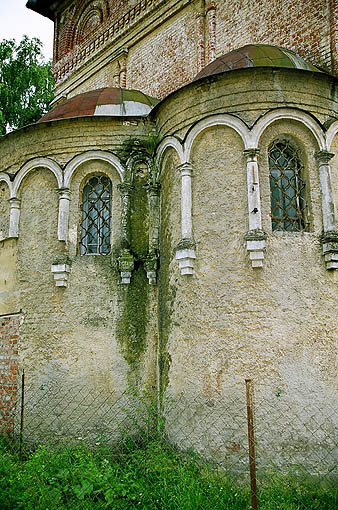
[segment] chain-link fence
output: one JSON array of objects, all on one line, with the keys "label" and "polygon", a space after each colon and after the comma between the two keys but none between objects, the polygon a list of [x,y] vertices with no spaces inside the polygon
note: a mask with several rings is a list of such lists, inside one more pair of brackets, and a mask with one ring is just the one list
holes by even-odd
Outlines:
[{"label": "chain-link fence", "polygon": [[[115,499],[110,508],[208,508],[321,509],[338,507],[337,407],[325,401],[319,405],[313,403],[310,396],[300,398],[301,393],[273,392],[258,383],[253,390],[251,381],[244,382],[224,396],[208,397],[192,393],[170,394],[168,390],[160,399],[141,395],[129,390],[118,395],[113,392],[104,393],[101,389],[78,386],[67,387],[62,384],[50,383],[37,388],[29,386],[19,388],[18,395],[25,397],[22,401],[18,399],[13,416],[2,420],[2,430],[6,422],[14,422],[14,429],[7,441],[7,448],[24,460],[39,444],[47,445],[49,452],[54,452],[62,445],[83,445],[95,451],[104,448],[127,477],[126,492],[119,504]],[[152,495],[147,503],[139,494],[133,499],[128,498],[143,477]],[[125,471],[129,467],[133,471],[135,458],[138,472],[135,480],[131,481]],[[190,498],[198,498],[192,506],[186,502],[191,484]]]}]

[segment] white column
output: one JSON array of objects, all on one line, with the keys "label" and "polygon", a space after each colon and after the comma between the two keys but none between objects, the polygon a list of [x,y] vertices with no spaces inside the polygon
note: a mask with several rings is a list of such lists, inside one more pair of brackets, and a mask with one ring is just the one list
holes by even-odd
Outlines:
[{"label": "white column", "polygon": [[70,192],[69,188],[61,188],[57,190],[59,194],[59,202],[58,225],[58,240],[67,242],[68,237],[68,228],[69,218],[70,196]]},{"label": "white column", "polygon": [[192,238],[192,167],[190,163],[185,163],[177,167],[181,174],[181,235],[182,239],[188,239]]},{"label": "white column", "polygon": [[259,152],[259,148],[250,148],[243,151],[247,159],[246,163],[247,181],[248,203],[248,215],[249,231],[246,238],[247,244],[247,249],[251,263],[253,268],[263,267],[264,253],[266,245],[266,236],[262,229],[262,222],[260,197],[259,174],[257,157]]},{"label": "white column", "polygon": [[17,238],[19,235],[19,226],[20,212],[20,208],[21,200],[17,198],[12,198],[9,200],[10,204],[10,218],[9,233],[9,237],[12,237]]},{"label": "white column", "polygon": [[329,161],[334,155],[334,154],[324,150],[322,150],[316,154],[316,156],[319,168],[319,173],[321,190],[323,223],[323,228],[324,232],[334,231],[336,227],[335,216],[335,210],[332,191],[331,180],[331,174]]},{"label": "white column", "polygon": [[181,240],[176,249],[176,258],[179,262],[180,271],[182,275],[187,274],[193,274],[194,259],[196,258],[195,253],[195,245],[192,232],[192,167],[191,163],[187,162],[177,167],[181,174]]},{"label": "white column", "polygon": [[249,221],[249,231],[256,230],[261,230],[262,226],[259,181],[258,167],[257,156],[260,149],[254,148],[243,151],[247,158],[246,168],[247,172],[248,205]]},{"label": "white column", "polygon": [[336,230],[336,220],[334,203],[331,182],[331,171],[329,161],[335,155],[325,150],[322,150],[316,154],[319,170],[322,204],[323,228],[323,234],[321,239],[324,258],[326,269],[331,270],[338,270],[338,233]]}]

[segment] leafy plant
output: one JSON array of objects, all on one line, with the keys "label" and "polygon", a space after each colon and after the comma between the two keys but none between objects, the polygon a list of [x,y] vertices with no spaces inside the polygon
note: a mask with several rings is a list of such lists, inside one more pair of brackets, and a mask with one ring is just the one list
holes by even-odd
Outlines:
[{"label": "leafy plant", "polygon": [[[250,508],[249,477],[233,478],[224,472],[211,467],[195,453],[185,453],[157,437],[143,441],[125,437],[122,447],[113,449],[107,444],[102,444],[97,448],[82,445],[74,446],[65,446],[53,452],[43,445],[28,456],[26,461],[20,463],[16,454],[12,453],[4,443],[0,443],[0,506],[2,510],[22,509],[29,510],[122,509],[126,510],[135,508],[165,510],[245,510]],[[338,506],[338,489],[332,485],[323,486],[315,479],[300,478],[293,474],[266,473],[265,477],[258,480],[258,498],[260,510],[330,510]]]}]

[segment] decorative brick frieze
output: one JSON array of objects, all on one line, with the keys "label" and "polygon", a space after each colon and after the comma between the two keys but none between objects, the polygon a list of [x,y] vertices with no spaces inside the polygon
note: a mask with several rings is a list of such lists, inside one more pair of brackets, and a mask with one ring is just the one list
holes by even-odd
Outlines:
[{"label": "decorative brick frieze", "polygon": [[[160,4],[163,3],[163,0],[143,0],[116,19],[116,13],[104,22],[89,36],[82,42],[72,48],[68,46],[67,51],[58,61],[54,62],[53,69],[53,74],[56,86],[57,86],[70,76],[73,72],[77,70],[86,62],[100,51],[119,37],[129,29],[134,24],[140,21],[146,15]],[[124,65],[122,69],[121,87],[125,86],[126,82],[126,70]],[[72,27],[73,32],[76,28]]]}]

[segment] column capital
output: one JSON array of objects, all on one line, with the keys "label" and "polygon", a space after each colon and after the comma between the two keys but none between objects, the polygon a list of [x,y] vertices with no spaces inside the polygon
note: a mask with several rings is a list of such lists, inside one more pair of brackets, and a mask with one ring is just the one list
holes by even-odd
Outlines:
[{"label": "column capital", "polygon": [[161,187],[160,183],[149,183],[145,185],[147,186],[146,187],[147,191],[150,195],[159,195]]},{"label": "column capital", "polygon": [[70,195],[71,193],[69,188],[63,187],[61,188],[57,188],[56,190],[59,195],[59,198],[66,199],[70,200]]},{"label": "column capital", "polygon": [[117,188],[121,194],[122,195],[129,195],[132,189],[132,185],[129,183],[125,182],[117,185]]},{"label": "column capital", "polygon": [[331,159],[333,158],[335,154],[325,150],[321,150],[315,154],[317,160],[319,164],[328,164]]},{"label": "column capital", "polygon": [[258,154],[259,154],[260,150],[259,148],[248,148],[243,151],[243,154],[248,158],[254,159],[257,158]]},{"label": "column capital", "polygon": [[12,208],[20,208],[21,201],[22,200],[16,197],[13,197],[9,199],[11,209]]},{"label": "column capital", "polygon": [[193,167],[191,163],[189,162],[185,162],[177,167],[181,174],[181,176],[190,176],[191,178],[193,171]]}]

